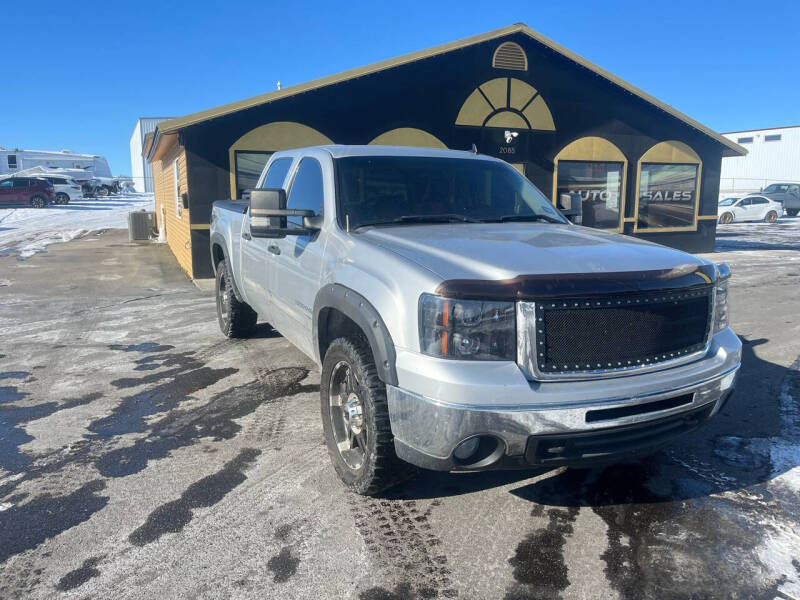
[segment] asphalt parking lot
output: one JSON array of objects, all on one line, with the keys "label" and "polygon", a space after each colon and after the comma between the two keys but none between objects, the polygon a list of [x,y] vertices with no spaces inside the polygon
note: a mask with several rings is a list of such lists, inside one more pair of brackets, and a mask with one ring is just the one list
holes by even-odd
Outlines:
[{"label": "asphalt parking lot", "polygon": [[355,598],[359,599],[488,598],[800,598],[800,282],[800,219],[782,219],[776,226],[735,224],[721,229],[716,259],[732,264],[732,322],[746,345],[739,389],[715,422],[646,460],[602,469],[464,474],[425,473],[379,500],[347,494],[336,478],[323,445],[318,396],[319,371],[305,357],[265,325],[254,339],[229,342],[218,333],[212,297],[187,281],[165,246],[129,244],[125,232],[111,230],[54,246],[23,261],[12,254],[0,256],[0,598]]}]

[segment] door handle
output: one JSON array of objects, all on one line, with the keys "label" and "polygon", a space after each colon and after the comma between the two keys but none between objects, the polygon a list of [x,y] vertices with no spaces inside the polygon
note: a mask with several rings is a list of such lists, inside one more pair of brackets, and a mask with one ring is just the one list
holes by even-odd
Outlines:
[{"label": "door handle", "polygon": [[242,238],[246,240],[251,240],[252,238],[250,233],[248,232],[243,232],[242,234]]},{"label": "door handle", "polygon": [[281,254],[281,250],[280,249],[277,245],[273,244],[272,244],[268,246],[268,251],[276,255],[280,255]]}]

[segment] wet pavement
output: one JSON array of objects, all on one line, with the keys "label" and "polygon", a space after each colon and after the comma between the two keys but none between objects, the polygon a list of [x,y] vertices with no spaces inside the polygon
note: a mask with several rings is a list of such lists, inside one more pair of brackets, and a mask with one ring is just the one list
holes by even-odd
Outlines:
[{"label": "wet pavement", "polygon": [[346,493],[335,478],[322,440],[316,367],[266,325],[248,341],[226,341],[217,330],[212,296],[187,281],[164,246],[128,244],[124,232],[111,231],[52,247],[26,260],[0,256],[0,540],[0,598],[353,598],[363,600],[445,598],[503,598],[510,600],[553,598],[800,598],[800,295],[800,219],[783,219],[775,226],[737,224],[722,229],[716,260],[727,260],[735,271],[731,292],[733,324],[745,343],[740,388],[715,421],[655,455],[637,462],[599,469],[445,474],[428,472],[376,500]]}]

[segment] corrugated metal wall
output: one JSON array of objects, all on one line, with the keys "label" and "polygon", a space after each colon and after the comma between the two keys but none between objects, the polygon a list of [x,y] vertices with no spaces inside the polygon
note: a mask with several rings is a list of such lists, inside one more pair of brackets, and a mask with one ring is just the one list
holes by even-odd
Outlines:
[{"label": "corrugated metal wall", "polygon": [[143,142],[147,134],[154,131],[158,123],[167,120],[172,117],[164,118],[142,118],[138,119],[131,136],[130,145],[132,177],[135,185],[135,189],[139,192],[153,193],[154,189],[152,165],[145,160],[141,155]]},{"label": "corrugated metal wall", "polygon": [[[724,136],[741,145],[748,150],[748,155],[741,157],[722,158],[722,165],[720,187],[720,195],[758,191],[770,183],[791,182],[800,182],[800,126],[792,127],[725,133]],[[766,136],[780,135],[782,139],[775,141],[766,141]],[[752,137],[752,142],[746,139]]]}]

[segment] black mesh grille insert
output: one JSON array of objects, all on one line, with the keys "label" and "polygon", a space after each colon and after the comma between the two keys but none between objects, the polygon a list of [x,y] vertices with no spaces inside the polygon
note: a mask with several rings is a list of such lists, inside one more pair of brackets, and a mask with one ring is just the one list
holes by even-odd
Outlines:
[{"label": "black mesh grille insert", "polygon": [[557,373],[625,369],[633,369],[655,363],[676,359],[703,349],[708,336],[711,313],[711,286],[688,291],[652,293],[609,297],[590,297],[565,299],[537,303],[536,316],[537,361],[540,372]]}]

